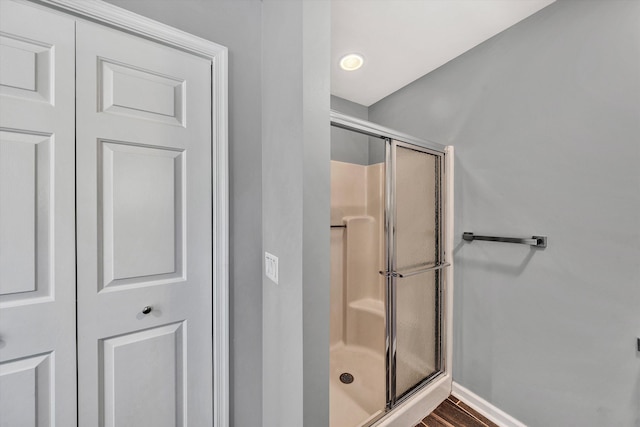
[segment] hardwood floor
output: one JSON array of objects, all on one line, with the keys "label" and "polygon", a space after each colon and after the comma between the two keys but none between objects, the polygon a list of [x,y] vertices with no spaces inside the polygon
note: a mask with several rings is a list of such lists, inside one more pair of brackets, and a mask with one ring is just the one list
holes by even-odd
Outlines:
[{"label": "hardwood floor", "polygon": [[414,427],[498,427],[497,425],[471,408],[463,402],[453,396],[450,396],[418,425]]}]

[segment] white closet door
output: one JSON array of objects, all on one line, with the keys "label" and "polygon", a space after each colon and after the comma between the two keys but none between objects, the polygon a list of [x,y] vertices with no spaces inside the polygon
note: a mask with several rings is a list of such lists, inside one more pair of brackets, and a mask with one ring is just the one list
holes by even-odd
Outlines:
[{"label": "white closet door", "polygon": [[93,24],[78,22],[77,27],[77,168],[79,423],[83,426],[212,426],[212,282],[211,65],[209,61],[144,39]]},{"label": "white closet door", "polygon": [[76,426],[75,267],[74,179],[74,20],[28,5],[0,0],[0,426]]}]

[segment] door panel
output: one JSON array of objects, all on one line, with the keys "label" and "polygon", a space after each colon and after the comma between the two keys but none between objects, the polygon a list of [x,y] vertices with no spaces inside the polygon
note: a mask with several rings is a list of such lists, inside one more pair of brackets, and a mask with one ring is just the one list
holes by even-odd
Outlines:
[{"label": "door panel", "polygon": [[114,337],[107,338],[100,341],[100,356],[103,361],[101,376],[103,380],[105,407],[112,409],[105,413],[105,426],[147,425],[157,427],[186,426],[185,399],[185,379],[186,322],[181,322]]},{"label": "door panel", "polygon": [[162,123],[175,124],[184,126],[186,89],[184,80],[159,74],[155,71],[140,69],[128,64],[119,64],[100,58],[98,68],[101,75],[99,86],[102,102],[100,106],[100,111],[157,121]]},{"label": "door panel", "polygon": [[33,6],[4,0],[0,2],[0,289],[0,415],[0,426],[76,426],[75,265],[74,154],[74,20]]},{"label": "door panel", "polygon": [[190,424],[196,426],[212,425],[212,357],[211,100],[211,65],[209,61],[171,48],[97,25],[79,22],[77,28],[77,144],[78,286],[79,419],[81,425],[125,426],[142,424],[162,426]]},{"label": "door panel", "polygon": [[[0,251],[3,255],[0,259],[0,295],[8,295],[18,293],[32,292],[36,290],[35,264],[37,251],[36,242],[37,223],[36,212],[38,190],[36,180],[50,181],[49,173],[37,174],[38,165],[36,155],[39,141],[45,147],[50,138],[0,131],[0,236]],[[48,215],[44,211],[41,220],[46,225]],[[21,191],[14,191],[16,182],[20,184]],[[47,163],[46,155],[44,165]]]},{"label": "door panel", "polygon": [[53,425],[52,416],[55,412],[53,405],[53,390],[52,353],[34,356],[0,364],[0,394],[3,398],[0,401],[0,427],[31,426],[46,426]]},{"label": "door panel", "polygon": [[[103,271],[102,283],[104,288],[125,285],[146,286],[165,280],[184,280],[183,249],[185,245],[184,224],[185,192],[183,188],[186,156],[184,150],[164,149],[101,141],[100,146],[102,155],[99,161],[102,173],[98,183],[101,193],[104,250],[102,255]],[[136,206],[136,215],[130,215],[131,206]]]},{"label": "door panel", "polygon": [[[67,79],[63,76],[55,76],[55,72],[60,64],[60,57],[55,64],[53,52],[55,46],[58,51],[61,45],[52,43],[54,41],[59,41],[57,36],[53,34],[46,34],[46,29],[32,29],[33,23],[22,29],[18,29],[14,32],[8,31],[0,36],[0,55],[2,59],[0,67],[0,94],[33,101],[38,101],[53,105],[56,86],[60,89],[60,82],[56,77]],[[49,13],[41,10],[36,11],[25,5],[18,5],[4,1],[2,5],[3,14],[9,14],[16,17],[21,13],[31,13],[42,16]],[[66,19],[68,23],[64,26],[74,25],[72,20],[57,16],[52,20],[60,22]],[[69,34],[68,27],[65,32],[67,38]],[[21,18],[17,18],[16,23],[22,22]],[[27,37],[34,34],[35,38]],[[66,46],[67,50],[73,46]],[[64,56],[68,58],[68,52]]]}]

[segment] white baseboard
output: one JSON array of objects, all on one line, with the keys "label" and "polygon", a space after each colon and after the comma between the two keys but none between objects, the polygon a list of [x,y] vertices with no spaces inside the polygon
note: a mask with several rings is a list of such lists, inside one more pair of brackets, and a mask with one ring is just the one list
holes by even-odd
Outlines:
[{"label": "white baseboard", "polygon": [[502,427],[527,427],[526,425],[493,405],[459,384],[453,381],[451,394],[456,397],[475,410],[490,420]]}]

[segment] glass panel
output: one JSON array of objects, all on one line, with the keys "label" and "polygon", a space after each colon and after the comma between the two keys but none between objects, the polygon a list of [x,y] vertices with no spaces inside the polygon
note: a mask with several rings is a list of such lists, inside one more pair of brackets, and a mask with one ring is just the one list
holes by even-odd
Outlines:
[{"label": "glass panel", "polygon": [[437,231],[438,182],[437,167],[439,159],[437,156],[398,146],[395,151],[396,157],[395,185],[396,213],[396,269],[403,271],[423,267],[427,264],[434,264],[437,260]]},{"label": "glass panel", "polygon": [[[439,157],[434,155],[396,145],[395,152],[395,213],[396,217],[395,240],[395,270],[400,272],[415,271],[437,264],[439,258]],[[396,278],[396,396],[399,397],[430,375],[439,370],[439,316],[437,315],[439,298],[438,275],[437,271],[431,271],[404,278]]]},{"label": "glass panel", "polygon": [[396,296],[397,305],[396,324],[397,331],[396,340],[397,345],[396,360],[396,396],[399,397],[430,375],[439,371],[437,351],[438,333],[438,319],[436,312],[438,298],[437,279],[437,271],[425,273],[405,278],[398,278]]}]

